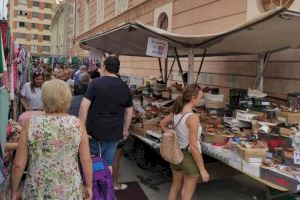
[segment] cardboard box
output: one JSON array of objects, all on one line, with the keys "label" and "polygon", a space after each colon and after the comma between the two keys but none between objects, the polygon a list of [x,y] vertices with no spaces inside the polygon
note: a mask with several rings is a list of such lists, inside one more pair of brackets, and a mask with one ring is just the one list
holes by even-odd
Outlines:
[{"label": "cardboard box", "polygon": [[172,93],[171,96],[174,101],[180,94],[181,93]]},{"label": "cardboard box", "polygon": [[164,91],[162,93],[162,97],[164,98],[171,99],[172,96],[170,92]]},{"label": "cardboard box", "polygon": [[278,121],[290,123],[300,123],[300,113],[284,112],[278,112],[277,117]]},{"label": "cardboard box", "polygon": [[218,102],[210,101],[206,101],[206,107],[208,108],[215,109],[219,109],[227,107],[225,106],[227,105],[223,102]]},{"label": "cardboard box", "polygon": [[237,145],[238,153],[241,157],[244,160],[248,162],[257,163],[261,163],[262,161],[266,156],[266,154],[268,150],[268,148],[264,148],[248,149],[241,147],[243,146]]},{"label": "cardboard box", "polygon": [[145,130],[159,130],[159,126],[157,122],[155,121],[153,122],[149,121],[151,122],[146,122],[144,121],[143,125],[142,123],[140,127],[144,129]]},{"label": "cardboard box", "polygon": [[143,137],[147,137],[145,136],[147,135],[145,130],[142,128],[141,127],[141,123],[135,123],[137,124],[133,124],[130,128],[129,132],[134,135],[138,135]]}]

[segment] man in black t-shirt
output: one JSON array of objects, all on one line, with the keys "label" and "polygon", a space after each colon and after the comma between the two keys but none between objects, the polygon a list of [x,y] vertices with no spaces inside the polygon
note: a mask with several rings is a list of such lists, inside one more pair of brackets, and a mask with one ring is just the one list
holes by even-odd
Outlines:
[{"label": "man in black t-shirt", "polygon": [[119,141],[126,140],[129,134],[128,130],[130,125],[133,111],[132,104],[133,106],[132,99],[129,88],[127,86],[117,75],[119,73],[120,65],[119,59],[115,56],[110,56],[105,59],[104,64],[100,69],[102,77],[100,78],[93,79],[88,88],[81,104],[79,116],[82,121],[86,124],[88,134],[92,137],[90,140],[90,145],[91,155],[98,155],[99,151],[99,145],[100,143],[102,157],[108,163],[110,170],[114,159],[113,158]]}]

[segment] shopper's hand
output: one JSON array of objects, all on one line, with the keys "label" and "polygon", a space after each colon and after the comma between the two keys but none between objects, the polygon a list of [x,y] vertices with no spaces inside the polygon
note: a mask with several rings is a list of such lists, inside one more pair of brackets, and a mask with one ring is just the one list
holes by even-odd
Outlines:
[{"label": "shopper's hand", "polygon": [[123,131],[123,141],[127,140],[128,136],[129,136],[129,132],[127,131]]},{"label": "shopper's hand", "polygon": [[91,200],[92,198],[92,187],[85,186],[84,192],[85,196],[85,198],[84,196],[85,200]]},{"label": "shopper's hand", "polygon": [[209,180],[209,176],[208,172],[204,169],[205,170],[201,170],[200,172],[203,182],[208,182]]}]

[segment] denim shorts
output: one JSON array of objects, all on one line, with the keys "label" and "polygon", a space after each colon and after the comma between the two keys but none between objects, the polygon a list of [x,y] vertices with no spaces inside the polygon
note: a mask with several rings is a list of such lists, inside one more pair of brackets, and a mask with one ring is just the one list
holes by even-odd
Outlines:
[{"label": "denim shorts", "polygon": [[99,148],[99,144],[100,142],[101,155],[103,159],[104,159],[108,166],[112,166],[114,158],[114,157],[119,141],[102,141],[98,142],[98,141],[92,138],[89,139],[90,152],[92,156],[95,155],[99,155],[100,152]]}]

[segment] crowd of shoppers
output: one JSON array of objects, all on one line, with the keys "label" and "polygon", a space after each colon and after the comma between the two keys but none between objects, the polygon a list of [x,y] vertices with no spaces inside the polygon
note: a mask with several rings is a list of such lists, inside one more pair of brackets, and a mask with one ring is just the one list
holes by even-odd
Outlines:
[{"label": "crowd of shoppers", "polygon": [[[25,199],[91,199],[97,192],[94,186],[95,169],[93,157],[101,155],[110,172],[113,176],[111,178],[116,190],[125,190],[127,185],[118,183],[118,178],[122,153],[122,147],[129,135],[129,129],[133,113],[132,95],[127,85],[119,76],[120,62],[117,56],[109,56],[104,60],[103,65],[88,73],[86,66],[81,66],[72,80],[73,71],[69,68],[53,70],[47,66],[40,70],[36,69],[32,74],[32,80],[24,85],[21,91],[21,102],[26,112],[36,112],[21,118],[22,130],[17,143],[6,145],[7,150],[16,151],[12,172],[11,184],[7,186],[12,200],[16,200],[21,197]],[[202,129],[198,116],[193,113],[193,108],[199,105],[203,96],[200,86],[196,84],[186,86],[182,93],[175,101],[172,112],[161,121],[160,125],[163,131],[167,131],[172,123],[179,123],[176,130],[179,143],[184,155],[183,161],[177,165],[171,165],[173,180],[168,199],[173,200],[179,198],[187,200],[192,199],[199,177],[204,181],[209,181],[209,176],[204,165],[199,141]],[[27,167],[26,181],[22,185],[22,177]]]}]

